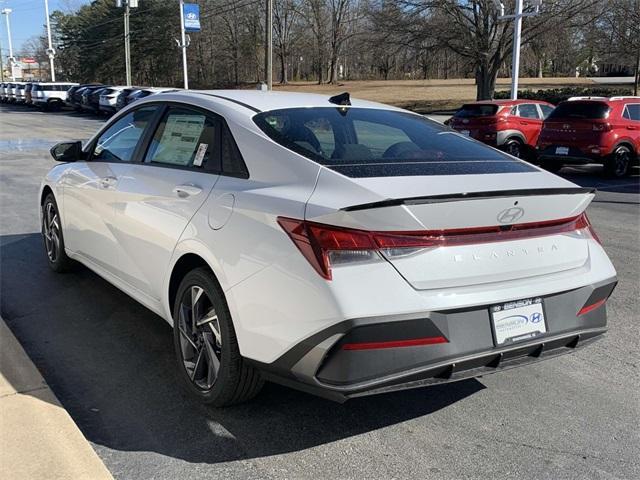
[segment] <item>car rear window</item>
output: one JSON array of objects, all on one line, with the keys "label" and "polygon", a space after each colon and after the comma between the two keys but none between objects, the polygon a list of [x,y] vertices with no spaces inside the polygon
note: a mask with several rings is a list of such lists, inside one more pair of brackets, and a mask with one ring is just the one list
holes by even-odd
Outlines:
[{"label": "car rear window", "polygon": [[349,107],[315,107],[286,109],[263,112],[254,117],[255,123],[275,142],[318,163],[350,177],[373,177],[502,173],[535,171],[530,165],[466,137],[438,123],[415,114],[386,110]]},{"label": "car rear window", "polygon": [[549,116],[548,119],[604,119],[608,116],[610,109],[606,103],[596,102],[570,101],[558,105]]},{"label": "car rear window", "polygon": [[489,104],[467,104],[457,111],[454,116],[458,118],[470,118],[491,116],[495,115],[498,111],[499,107],[497,105]]}]

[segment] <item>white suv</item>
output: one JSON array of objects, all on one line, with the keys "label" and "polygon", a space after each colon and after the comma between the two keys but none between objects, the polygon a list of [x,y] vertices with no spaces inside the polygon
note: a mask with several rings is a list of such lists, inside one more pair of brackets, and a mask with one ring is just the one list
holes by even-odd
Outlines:
[{"label": "white suv", "polygon": [[33,83],[31,91],[31,96],[33,105],[47,109],[58,110],[63,107],[66,96],[66,92],[73,86],[78,85],[77,83],[65,82],[59,82],[55,83]]},{"label": "white suv", "polygon": [[122,86],[114,86],[106,89],[100,94],[99,103],[99,112],[104,113],[110,115],[116,112],[116,105],[119,94],[128,87]]}]

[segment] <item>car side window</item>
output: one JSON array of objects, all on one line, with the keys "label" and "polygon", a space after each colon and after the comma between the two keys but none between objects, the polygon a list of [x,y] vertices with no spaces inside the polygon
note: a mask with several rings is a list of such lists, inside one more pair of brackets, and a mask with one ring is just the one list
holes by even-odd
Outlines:
[{"label": "car side window", "polygon": [[544,119],[546,119],[554,109],[554,108],[547,105],[541,104],[539,106],[542,112],[543,118]]},{"label": "car side window", "polygon": [[623,116],[627,119],[636,121],[640,121],[640,104],[627,104],[625,108]]},{"label": "car side window", "polygon": [[518,116],[525,118],[539,119],[538,111],[535,104],[522,104],[518,106]]},{"label": "car side window", "polygon": [[137,109],[127,114],[115,122],[105,131],[100,136],[97,141],[92,155],[90,159],[94,161],[115,162],[121,162],[125,163],[133,161],[134,154],[145,130],[157,109],[156,105]]},{"label": "car side window", "polygon": [[219,131],[218,127],[219,121],[216,117],[208,115],[200,111],[181,107],[171,107],[164,116],[155,133],[148,148],[145,158],[145,163],[156,164],[178,167],[188,167],[200,170],[220,171],[217,149]]},{"label": "car side window", "polygon": [[222,142],[221,155],[222,171],[224,175],[247,179],[249,177],[249,173],[245,163],[234,139],[228,127],[225,125],[222,129]]}]

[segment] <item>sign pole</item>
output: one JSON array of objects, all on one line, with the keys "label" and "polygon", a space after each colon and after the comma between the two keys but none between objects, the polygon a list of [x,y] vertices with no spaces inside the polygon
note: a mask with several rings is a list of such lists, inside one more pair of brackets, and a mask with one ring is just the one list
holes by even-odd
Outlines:
[{"label": "sign pole", "polygon": [[184,89],[187,90],[189,89],[188,84],[187,55],[186,48],[187,48],[186,41],[185,29],[184,16],[184,0],[180,0],[179,4],[180,8],[181,39],[181,43],[183,68]]},{"label": "sign pole", "polygon": [[50,73],[51,81],[54,82],[56,81],[55,74],[54,60],[55,52],[52,45],[52,36],[51,32],[49,11],[48,0],[45,0],[45,5],[46,23],[48,38],[48,46],[47,53],[49,58],[50,64]]}]

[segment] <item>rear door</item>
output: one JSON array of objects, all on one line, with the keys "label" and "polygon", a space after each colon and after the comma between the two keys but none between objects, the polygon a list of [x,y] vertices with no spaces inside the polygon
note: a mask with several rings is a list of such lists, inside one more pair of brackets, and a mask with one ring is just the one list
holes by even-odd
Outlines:
[{"label": "rear door", "polygon": [[175,246],[190,220],[206,199],[219,177],[220,165],[220,118],[210,112],[182,105],[171,105],[166,107],[158,126],[147,138],[142,162],[133,166],[118,184],[114,223],[114,235],[119,250],[118,263],[123,279],[140,291],[159,301],[165,273]]},{"label": "rear door", "polygon": [[87,161],[76,162],[67,172],[63,180],[64,215],[63,216],[66,247],[103,269],[118,276],[118,240],[114,228],[114,213],[117,200],[116,190],[118,183],[127,177],[129,168],[136,159],[145,132],[149,126],[157,110],[157,106],[145,106],[132,111],[118,119],[100,134],[91,150]]},{"label": "rear door", "polygon": [[542,119],[536,104],[519,104],[516,111],[518,115],[511,120],[516,121],[518,128],[525,136],[527,144],[531,145],[535,145],[537,141],[542,125]]}]

